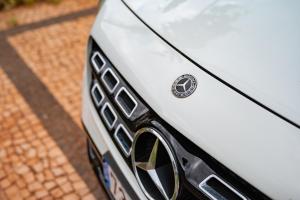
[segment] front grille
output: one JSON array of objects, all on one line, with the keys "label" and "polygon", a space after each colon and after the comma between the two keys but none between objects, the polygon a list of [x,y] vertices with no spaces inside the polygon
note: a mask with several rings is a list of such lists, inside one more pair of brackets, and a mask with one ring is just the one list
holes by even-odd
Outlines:
[{"label": "front grille", "polygon": [[[128,165],[132,170],[130,156],[134,134],[141,128],[145,126],[153,126],[159,130],[164,134],[174,138],[177,150],[181,148],[204,161],[218,176],[211,181],[196,185],[190,183],[184,171],[181,174],[182,184],[179,197],[181,199],[207,199],[207,196],[214,199],[208,192],[215,192],[215,194],[230,197],[239,197],[242,199],[270,199],[269,198],[228,169],[205,152],[192,142],[186,138],[158,116],[134,90],[108,59],[103,52],[92,38],[90,38],[90,47],[91,47],[89,67],[92,69],[91,94],[92,99],[101,119],[105,125],[113,141],[123,156]],[[188,165],[186,158],[176,155],[179,163],[182,164],[182,171],[186,170],[184,165]],[[202,174],[208,178],[208,174]],[[248,196],[246,198],[242,195]]]},{"label": "front grille", "polygon": [[112,139],[129,165],[130,163],[130,156],[134,133],[136,132],[139,124],[143,123],[145,118],[150,114],[149,110],[144,103],[135,93],[129,85],[107,58],[94,41],[91,40],[92,44],[92,51],[90,54],[90,67],[92,70],[91,95],[95,106]]}]

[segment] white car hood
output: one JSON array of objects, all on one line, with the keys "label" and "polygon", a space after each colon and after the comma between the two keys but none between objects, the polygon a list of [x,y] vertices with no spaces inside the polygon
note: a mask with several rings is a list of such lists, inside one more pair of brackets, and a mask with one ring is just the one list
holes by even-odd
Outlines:
[{"label": "white car hood", "polygon": [[[197,67],[151,31],[119,0],[105,1],[96,19],[91,35],[112,63],[124,78],[150,107],[166,122],[210,155],[255,187],[273,199],[286,199],[293,200],[300,199],[300,187],[299,183],[300,175],[300,129],[285,121],[241,95]],[[214,60],[210,54],[208,46],[222,46],[218,39],[206,41],[209,42],[201,47],[198,43],[194,48],[188,48],[183,45],[193,46],[190,44],[182,42],[177,38],[169,36],[168,40],[175,44],[175,40],[179,41],[177,46],[182,52],[184,48],[193,53],[199,51],[199,57],[202,53],[205,63],[200,63],[224,78],[227,73],[214,66],[225,67],[214,63],[226,60],[223,54],[229,54],[228,50],[223,50],[221,54],[214,54]],[[191,74],[198,80],[198,86],[194,93],[187,98],[177,98],[171,93],[172,83],[183,74]],[[244,81],[226,76],[233,82],[247,88],[247,92],[251,92],[252,85],[245,87]],[[234,56],[238,60],[243,55],[236,50],[236,45],[228,45],[228,49],[233,48],[239,56]],[[296,72],[290,77],[290,73],[281,75],[295,81]],[[164,26],[153,23],[153,27],[162,27]],[[241,60],[240,64],[249,64],[245,61]],[[287,89],[299,88],[299,81],[298,85]],[[158,5],[156,0],[150,0],[154,4]],[[140,4],[144,4],[146,0],[140,0]],[[235,59],[231,59],[230,63],[236,63]],[[228,59],[225,65],[230,67]],[[129,0],[133,6],[135,1]],[[255,59],[248,61],[251,62],[255,62]],[[157,18],[156,14],[151,16]],[[218,48],[213,51],[220,51]],[[146,17],[147,12],[143,12]],[[235,41],[233,37],[230,41]]]},{"label": "white car hood", "polygon": [[218,77],[257,101],[295,123],[300,125],[300,25],[300,1],[257,0],[251,1],[229,0],[134,0],[125,0],[126,4],[149,26],[163,38],[184,54]]}]

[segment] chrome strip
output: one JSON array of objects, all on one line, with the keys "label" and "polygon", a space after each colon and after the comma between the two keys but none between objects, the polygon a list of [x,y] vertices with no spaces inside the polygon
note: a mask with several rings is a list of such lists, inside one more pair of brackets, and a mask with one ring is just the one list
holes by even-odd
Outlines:
[{"label": "chrome strip", "polygon": [[[104,93],[100,87],[98,82],[96,82],[93,86],[91,90],[92,96],[95,103],[96,101],[96,106],[99,107],[102,102],[103,101],[105,97]],[[94,90],[98,90],[98,91],[102,97],[100,101],[97,101],[97,99],[94,92],[96,91]]]},{"label": "chrome strip", "polygon": [[202,181],[199,185],[199,187],[201,190],[202,191],[213,200],[217,200],[224,199],[221,195],[208,185],[206,184],[208,180],[212,178],[216,178],[219,181],[225,186],[233,192],[242,199],[245,200],[247,200],[248,199],[241,194],[235,189],[228,184],[216,175],[212,174]]},{"label": "chrome strip", "polygon": [[122,144],[120,140],[117,135],[118,131],[121,129],[123,129],[125,133],[131,142],[133,142],[133,138],[132,137],[124,126],[123,124],[119,124],[117,128],[114,133],[114,137],[121,148],[123,152],[126,156],[127,157],[129,157],[131,152],[132,147],[129,147],[131,148],[127,151],[123,145]]},{"label": "chrome strip", "polygon": [[[114,91],[117,87],[120,81],[119,80],[117,76],[113,71],[112,69],[108,68],[104,71],[104,72],[101,77],[101,79],[103,83],[110,93],[113,93]],[[107,73],[108,71],[110,72],[117,82],[115,86],[113,86],[115,87],[111,89],[107,83],[106,82],[104,78],[104,77]]]},{"label": "chrome strip", "polygon": [[[114,111],[111,105],[107,102],[106,102],[102,108],[101,111],[101,115],[106,124],[109,128],[111,130],[114,126],[117,120],[117,116]],[[104,110],[108,107],[110,111],[111,111],[115,118],[115,119],[112,124],[110,124],[104,114]]]},{"label": "chrome strip", "polygon": [[[91,56],[91,60],[94,70],[95,68],[96,73],[99,74],[100,72],[106,64],[106,61],[105,60],[97,50],[96,53],[95,51],[92,57]],[[103,63],[103,64],[102,66],[98,66],[95,60],[96,55],[97,56],[99,56],[99,57]]]},{"label": "chrome strip", "polygon": [[[115,101],[119,107],[126,116],[128,118],[130,118],[132,114],[133,114],[138,105],[138,104],[134,97],[129,93],[125,87],[122,87],[118,92],[116,96],[115,97]],[[127,113],[125,109],[124,109],[119,101],[118,102],[118,97],[122,91],[124,91],[134,103],[135,105],[131,112],[132,113]]]}]

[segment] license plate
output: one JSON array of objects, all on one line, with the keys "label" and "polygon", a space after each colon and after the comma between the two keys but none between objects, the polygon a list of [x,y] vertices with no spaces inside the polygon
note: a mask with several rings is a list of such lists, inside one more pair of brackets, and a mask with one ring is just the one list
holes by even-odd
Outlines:
[{"label": "license plate", "polygon": [[111,168],[109,164],[105,161],[103,161],[103,169],[105,181],[105,185],[106,187],[111,193],[115,200],[130,200],[130,199],[124,188],[118,178],[114,172]]}]

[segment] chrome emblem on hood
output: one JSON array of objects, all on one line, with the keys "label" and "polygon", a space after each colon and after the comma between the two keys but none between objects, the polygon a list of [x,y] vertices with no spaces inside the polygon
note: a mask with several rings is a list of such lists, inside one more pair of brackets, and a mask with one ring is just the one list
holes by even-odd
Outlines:
[{"label": "chrome emblem on hood", "polygon": [[175,158],[168,144],[163,138],[155,129],[149,128],[141,128],[136,134],[133,143],[131,155],[133,168],[135,175],[140,186],[143,191],[149,200],[176,200],[179,190],[179,181],[178,168],[176,163]]},{"label": "chrome emblem on hood", "polygon": [[197,82],[194,76],[187,74],[181,76],[176,79],[172,86],[172,91],[175,96],[179,98],[184,98],[189,96],[196,90],[197,86]]}]

